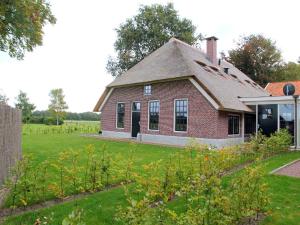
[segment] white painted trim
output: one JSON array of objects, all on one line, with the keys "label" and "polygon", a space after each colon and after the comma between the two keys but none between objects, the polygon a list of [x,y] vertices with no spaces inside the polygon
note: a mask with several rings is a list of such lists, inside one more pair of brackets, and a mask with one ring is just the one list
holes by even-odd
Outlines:
[{"label": "white painted trim", "polygon": [[255,134],[257,138],[258,128],[258,106],[256,103],[256,113],[255,111],[256,115],[256,133]]},{"label": "white painted trim", "polygon": [[281,130],[280,129],[280,104],[277,104],[277,124],[278,122],[277,127],[277,131]]},{"label": "white painted trim", "polygon": [[230,113],[232,114],[228,114],[228,118],[229,120],[229,116],[238,116],[239,118],[239,133],[237,134],[228,134],[228,137],[239,137],[241,134],[241,118],[239,114],[234,114]]},{"label": "white painted trim", "polygon": [[102,110],[102,109],[106,103],[109,98],[111,94],[114,89],[115,88],[111,88],[106,96],[104,100],[100,106],[99,108],[99,112],[103,111]]},{"label": "white painted trim", "polygon": [[[178,133],[186,133],[188,132],[189,124],[188,126],[189,122],[189,103],[188,98],[181,98],[177,99],[174,99],[173,106],[173,132]],[[177,131],[175,130],[176,116],[176,101],[179,100],[186,100],[187,102],[187,127],[186,131]]]},{"label": "white painted trim", "polygon": [[285,100],[287,101],[267,101],[251,102],[243,102],[244,104],[249,105],[257,105],[255,104],[262,105],[277,104],[293,104],[293,101],[289,100]]},{"label": "white painted trim", "polygon": [[269,87],[270,81],[265,87],[264,89],[267,90],[268,85]]},{"label": "white painted trim", "polygon": [[192,78],[189,78],[190,81],[203,96],[210,102],[213,107],[217,110],[220,108],[218,104],[214,99],[210,97],[206,91]]},{"label": "white painted trim", "polygon": [[245,114],[243,111],[242,115],[241,126],[241,132],[243,140],[245,139]]},{"label": "white painted trim", "polygon": [[[116,129],[120,129],[121,130],[125,129],[125,122],[126,110],[126,106],[125,102],[117,102],[116,106],[115,117],[116,117],[115,121],[115,125]],[[124,114],[124,120],[123,124],[124,122],[124,127],[122,128],[120,128],[116,125],[118,125],[117,120],[118,122],[118,104],[124,104],[124,111],[125,109]]]},{"label": "white painted trim", "polygon": [[245,97],[239,98],[239,100],[246,104],[252,105],[257,104],[279,104],[283,102],[294,101],[294,100],[293,96],[265,96],[261,97]]},{"label": "white painted trim", "polygon": [[148,103],[148,126],[147,124],[148,128],[148,131],[152,131],[156,132],[159,131],[159,127],[160,121],[158,124],[158,130],[154,130],[149,128],[150,122],[150,111],[149,113],[150,109],[150,102],[159,102],[159,122],[160,120],[160,100],[149,100]]}]

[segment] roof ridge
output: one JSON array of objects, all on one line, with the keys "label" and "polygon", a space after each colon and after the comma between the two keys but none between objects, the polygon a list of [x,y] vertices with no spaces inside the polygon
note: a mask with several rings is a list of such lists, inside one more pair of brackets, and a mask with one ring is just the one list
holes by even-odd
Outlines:
[{"label": "roof ridge", "polygon": [[177,42],[186,46],[194,49],[194,50],[198,51],[206,56],[208,55],[200,48],[198,48],[183,41],[174,37],[173,37],[168,41],[171,42]]}]

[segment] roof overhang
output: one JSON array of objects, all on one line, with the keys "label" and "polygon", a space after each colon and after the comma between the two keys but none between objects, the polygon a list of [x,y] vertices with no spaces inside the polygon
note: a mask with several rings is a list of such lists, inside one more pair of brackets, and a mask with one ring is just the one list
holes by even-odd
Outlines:
[{"label": "roof overhang", "polygon": [[93,110],[95,112],[101,112],[102,109],[105,104],[109,98],[114,89],[115,88],[106,88],[102,94]]},{"label": "roof overhang", "polygon": [[238,99],[244,103],[244,104],[249,105],[269,104],[292,104],[295,102],[294,97],[295,96],[263,96],[261,97],[241,97]]},{"label": "roof overhang", "polygon": [[206,89],[205,91],[205,87],[200,84],[198,80],[198,82],[193,78],[189,78],[190,81],[195,87],[207,100],[216,110],[219,110],[220,109],[220,105],[218,101],[214,98],[216,97],[210,95],[207,91]]}]

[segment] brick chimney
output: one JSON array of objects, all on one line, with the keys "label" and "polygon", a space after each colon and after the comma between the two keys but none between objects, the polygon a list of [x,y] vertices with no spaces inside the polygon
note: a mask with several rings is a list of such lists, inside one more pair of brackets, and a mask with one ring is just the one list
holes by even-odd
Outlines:
[{"label": "brick chimney", "polygon": [[217,63],[217,40],[219,39],[214,36],[212,36],[207,38],[206,37],[207,45],[207,49],[206,53],[210,61],[215,65],[217,65],[218,61]]}]

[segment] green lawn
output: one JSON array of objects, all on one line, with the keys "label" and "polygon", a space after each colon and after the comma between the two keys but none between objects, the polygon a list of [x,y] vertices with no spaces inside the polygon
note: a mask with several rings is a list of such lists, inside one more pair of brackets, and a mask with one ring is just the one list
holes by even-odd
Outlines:
[{"label": "green lawn", "polygon": [[[129,156],[131,148],[130,143],[126,142],[108,141],[91,137],[84,137],[77,134],[72,134],[70,135],[66,134],[46,135],[40,134],[42,135],[23,135],[23,152],[27,154],[32,154],[34,157],[37,163],[46,159],[55,159],[59,153],[65,150],[73,149],[82,152],[83,159],[85,154],[86,154],[84,150],[86,146],[90,144],[94,145],[96,149],[100,150],[105,145],[108,152],[114,155],[119,155],[125,158]],[[161,146],[141,144],[137,144],[135,155],[135,158],[138,164],[143,164],[161,159],[165,159],[171,154],[175,152],[180,150],[180,148]]]},{"label": "green lawn", "polygon": [[[53,214],[54,221],[49,224],[60,224],[63,218],[71,212],[75,205],[84,208],[86,224],[117,224],[113,217],[118,206],[125,206],[126,202],[122,187],[97,193],[76,201],[62,204],[35,212],[9,218],[4,224],[9,225],[25,225],[33,224],[36,218],[47,216]],[[292,153],[287,153],[276,156],[263,162],[263,166],[266,173],[265,178],[270,187],[271,199],[270,214],[265,220],[263,224],[299,224],[300,218],[300,197],[299,193],[300,187],[300,179],[291,178],[282,176],[269,175],[268,173],[274,169],[300,157],[300,152],[294,152]],[[82,149],[88,144],[92,144],[100,149],[105,143],[108,151],[115,155],[119,155],[125,158],[129,156],[131,147],[129,143],[113,141],[106,141],[98,139],[82,137],[72,133],[72,135],[25,135],[23,139],[23,151],[26,153],[32,153],[35,157],[35,164],[48,158],[55,159],[58,153],[64,150],[72,148],[85,153]],[[161,159],[166,160],[168,156],[181,149],[169,147],[163,147],[152,145],[138,144],[135,157],[137,162],[136,165],[137,168],[144,164]],[[176,201],[171,204],[176,204]]]}]

